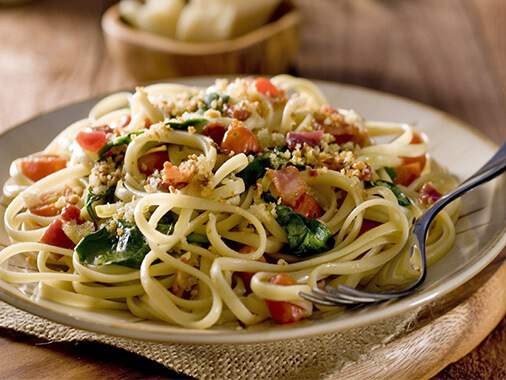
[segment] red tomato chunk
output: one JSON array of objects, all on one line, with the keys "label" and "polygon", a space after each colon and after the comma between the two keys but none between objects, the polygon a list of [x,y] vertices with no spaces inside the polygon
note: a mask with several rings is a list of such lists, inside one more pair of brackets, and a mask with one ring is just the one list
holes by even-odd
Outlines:
[{"label": "red tomato chunk", "polygon": [[138,168],[141,173],[147,176],[149,176],[153,174],[155,170],[162,170],[166,161],[168,161],[168,156],[167,151],[157,151],[155,152],[149,153],[139,158],[138,163]]},{"label": "red tomato chunk", "polygon": [[25,158],[20,161],[20,167],[21,171],[25,176],[34,181],[37,181],[57,171],[61,170],[65,168],[67,163],[66,159],[60,156],[56,155],[33,155]]},{"label": "red tomato chunk", "polygon": [[50,224],[48,228],[45,232],[41,239],[41,243],[43,243],[63,248],[69,249],[73,249],[75,246],[74,242],[67,236],[63,230],[63,221],[60,219],[56,219]]},{"label": "red tomato chunk", "polygon": [[260,77],[255,80],[255,86],[258,92],[267,95],[271,97],[276,97],[278,96],[283,95],[283,91],[277,88],[270,80],[270,79],[264,77]]},{"label": "red tomato chunk", "polygon": [[[283,324],[296,322],[309,316],[312,312],[300,306],[284,301],[279,301],[265,300],[272,318],[276,323]],[[277,285],[287,286],[296,284],[295,280],[288,275],[281,273],[273,277],[270,282]]]},{"label": "red tomato chunk", "polygon": [[107,134],[104,130],[96,129],[95,130],[81,131],[77,134],[76,139],[77,143],[85,150],[92,152],[98,152],[107,142]]},{"label": "red tomato chunk", "polygon": [[248,129],[248,128],[238,124],[232,124],[228,129],[225,134],[223,140],[221,144],[221,148],[223,152],[228,153],[234,152],[235,154],[242,153],[256,153],[260,151],[260,147],[256,137],[251,130]]}]

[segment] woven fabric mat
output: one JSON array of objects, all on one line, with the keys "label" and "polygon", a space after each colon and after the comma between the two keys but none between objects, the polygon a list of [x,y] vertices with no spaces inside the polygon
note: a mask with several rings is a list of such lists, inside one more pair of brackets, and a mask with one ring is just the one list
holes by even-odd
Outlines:
[{"label": "woven fabric mat", "polygon": [[225,345],[198,345],[154,343],[94,333],[68,327],[22,311],[0,301],[0,327],[6,328],[55,342],[97,342],[120,348],[155,361],[177,372],[200,379],[334,379],[342,367],[355,361],[375,348],[385,344],[408,331],[413,324],[418,314],[418,310],[394,318],[361,328],[356,328],[343,332],[300,339],[259,344]]}]

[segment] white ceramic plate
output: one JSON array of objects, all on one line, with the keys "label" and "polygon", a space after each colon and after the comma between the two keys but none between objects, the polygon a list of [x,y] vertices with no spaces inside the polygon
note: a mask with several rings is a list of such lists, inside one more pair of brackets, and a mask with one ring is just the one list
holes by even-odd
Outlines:
[{"label": "white ceramic plate", "polygon": [[[184,329],[150,321],[144,321],[124,312],[96,312],[69,307],[32,297],[35,287],[25,286],[16,287],[0,280],[0,299],[28,312],[74,327],[108,334],[154,341],[207,344],[212,343],[236,343],[259,342],[307,336],[333,332],[363,325],[396,315],[440,297],[466,282],[495,258],[506,244],[506,175],[465,196],[462,217],[457,224],[457,241],[451,252],[431,268],[425,285],[415,294],[395,302],[338,314],[325,314],[297,324],[281,326],[268,322],[245,329],[221,326],[205,331]],[[369,119],[412,122],[429,137],[431,155],[462,179],[473,173],[494,153],[496,146],[489,140],[452,117],[423,105],[397,97],[361,88],[322,82],[317,82],[332,104],[344,108],[352,108]],[[12,129],[0,136],[0,182],[7,180],[9,164],[14,159],[40,150],[62,129],[74,121],[86,116],[97,98],[71,105],[37,117]],[[180,82],[196,85],[207,85],[213,82],[207,77]],[[3,242],[7,242],[5,234],[1,238]]]}]

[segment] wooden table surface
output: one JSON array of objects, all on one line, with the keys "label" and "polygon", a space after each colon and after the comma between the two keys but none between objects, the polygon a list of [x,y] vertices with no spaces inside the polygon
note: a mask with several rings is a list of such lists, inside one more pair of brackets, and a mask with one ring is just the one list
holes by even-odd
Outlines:
[{"label": "wooden table surface", "polygon": [[[468,122],[499,143],[506,138],[506,0],[314,0],[310,2],[299,0],[304,16],[301,52],[294,70],[298,75],[361,85],[397,94],[429,104],[446,111]],[[97,0],[77,1],[37,0],[22,6],[0,7],[0,131],[35,114],[69,102],[134,84],[135,80],[117,68],[107,55],[100,32],[100,16],[110,2]],[[48,343],[7,331],[0,331],[0,378],[51,378],[55,376],[69,378],[180,378],[157,364],[112,348],[91,344],[58,344]],[[506,377],[506,318],[487,339],[471,353],[438,374],[437,379],[501,379]]]}]

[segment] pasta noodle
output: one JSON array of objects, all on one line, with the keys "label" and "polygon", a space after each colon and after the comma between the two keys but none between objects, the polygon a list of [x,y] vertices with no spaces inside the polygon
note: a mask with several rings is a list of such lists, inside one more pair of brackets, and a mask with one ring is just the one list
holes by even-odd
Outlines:
[{"label": "pasta noodle", "polygon": [[[409,256],[411,224],[439,197],[456,186],[455,178],[429,160],[426,138],[408,124],[367,121],[353,111],[332,108],[318,88],[307,80],[282,75],[272,78],[244,78],[231,81],[219,80],[207,89],[168,84],[159,84],[111,95],[94,106],[87,118],[71,125],[52,141],[44,151],[13,161],[3,193],[9,204],[5,213],[5,228],[13,243],[0,252],[0,278],[11,283],[38,283],[37,296],[79,308],[126,310],[138,317],[190,328],[204,329],[233,321],[249,326],[270,318],[283,324],[308,317],[319,308],[299,296],[315,287],[340,284],[375,290],[396,289],[414,280],[419,272],[419,258]],[[453,245],[459,208],[458,201],[439,213],[429,233],[427,251],[429,266],[442,257]],[[27,256],[32,270],[22,273],[8,262],[18,255]]]}]

